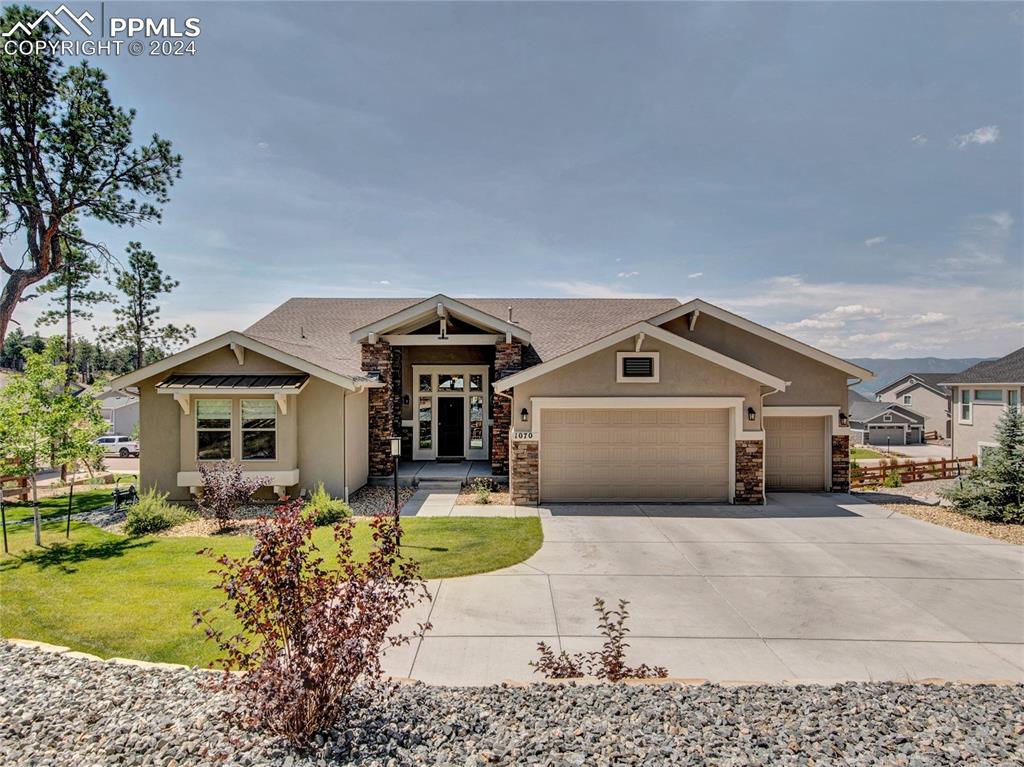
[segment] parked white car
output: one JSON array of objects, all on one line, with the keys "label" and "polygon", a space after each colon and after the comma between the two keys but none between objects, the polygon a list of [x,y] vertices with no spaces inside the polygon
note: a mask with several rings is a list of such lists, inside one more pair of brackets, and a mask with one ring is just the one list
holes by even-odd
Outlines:
[{"label": "parked white car", "polygon": [[139,442],[127,436],[113,435],[98,438],[95,442],[103,447],[105,456],[118,456],[123,458],[132,457],[138,457],[140,453],[140,447]]}]

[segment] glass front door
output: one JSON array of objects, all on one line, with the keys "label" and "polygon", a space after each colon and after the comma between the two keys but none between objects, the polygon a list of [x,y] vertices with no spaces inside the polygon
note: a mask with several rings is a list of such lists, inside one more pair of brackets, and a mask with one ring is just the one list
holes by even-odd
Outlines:
[{"label": "glass front door", "polygon": [[463,457],[470,460],[486,460],[489,454],[488,385],[488,367],[481,365],[466,366],[433,364],[427,365],[414,364],[412,380],[413,420],[404,423],[413,430],[413,458],[420,460]]}]

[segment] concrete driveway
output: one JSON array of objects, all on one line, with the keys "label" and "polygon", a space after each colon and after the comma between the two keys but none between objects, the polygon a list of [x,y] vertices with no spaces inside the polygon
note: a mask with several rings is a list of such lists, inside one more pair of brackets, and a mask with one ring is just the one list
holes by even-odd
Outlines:
[{"label": "concrete driveway", "polygon": [[1024,548],[946,529],[899,515],[850,495],[776,494],[766,506],[560,505],[514,512],[541,515],[545,538],[542,548],[526,562],[495,573],[430,583],[434,600],[406,617],[406,625],[429,618],[434,630],[414,645],[392,651],[386,661],[389,673],[441,684],[470,685],[529,679],[538,640],[568,651],[597,648],[600,644],[592,606],[595,596],[629,600],[633,661],[664,664],[673,677],[734,681],[910,679],[1024,680]]}]

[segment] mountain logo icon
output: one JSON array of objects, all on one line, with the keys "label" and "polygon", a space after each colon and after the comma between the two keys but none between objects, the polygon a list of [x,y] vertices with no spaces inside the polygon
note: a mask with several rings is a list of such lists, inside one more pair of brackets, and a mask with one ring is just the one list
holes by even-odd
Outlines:
[{"label": "mountain logo icon", "polygon": [[[30,35],[44,20],[49,22],[66,35],[72,35],[73,25],[78,27],[84,33],[91,36],[91,31],[85,22],[94,22],[95,18],[90,12],[86,11],[79,15],[75,15],[65,4],[61,4],[55,11],[46,10],[41,13],[37,19],[29,24],[18,22],[9,30],[1,34],[3,38],[9,38],[20,32],[26,36]],[[65,22],[60,21],[62,16]]]}]

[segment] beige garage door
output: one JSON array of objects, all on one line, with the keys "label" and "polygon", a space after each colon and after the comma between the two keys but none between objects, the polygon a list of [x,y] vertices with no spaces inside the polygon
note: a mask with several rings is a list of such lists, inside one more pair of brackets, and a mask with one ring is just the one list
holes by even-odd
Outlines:
[{"label": "beige garage door", "polygon": [[825,489],[827,424],[825,417],[765,417],[764,422],[766,438],[765,453],[766,475],[766,491],[820,491]]},{"label": "beige garage door", "polygon": [[540,493],[542,501],[608,501],[631,500],[681,501],[727,501],[729,490],[729,410],[633,409],[542,410],[540,454]]}]

